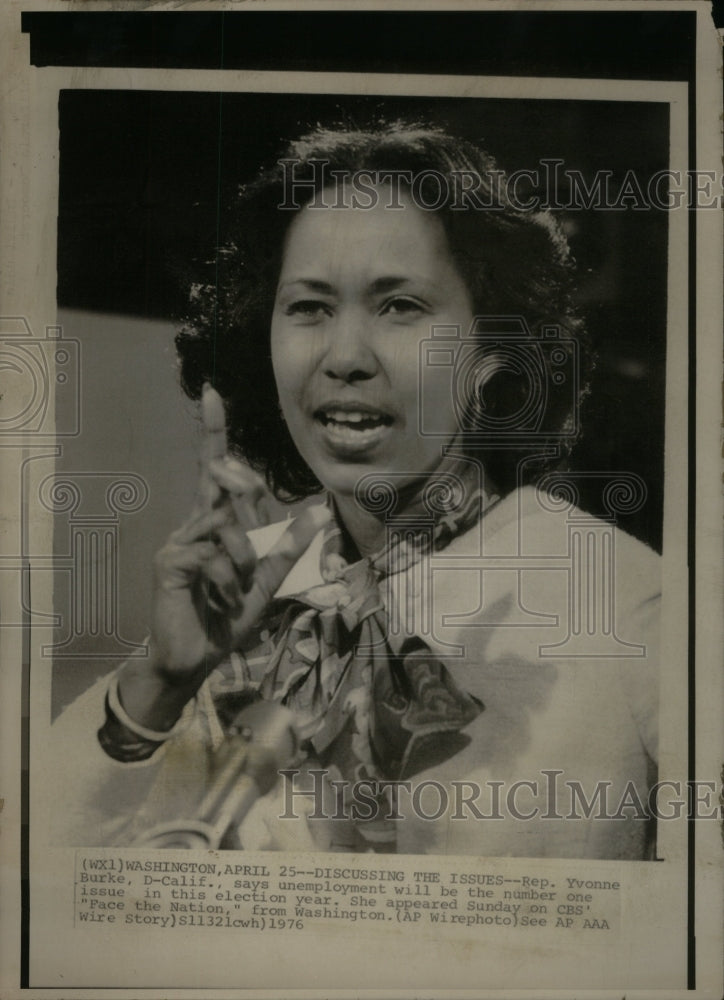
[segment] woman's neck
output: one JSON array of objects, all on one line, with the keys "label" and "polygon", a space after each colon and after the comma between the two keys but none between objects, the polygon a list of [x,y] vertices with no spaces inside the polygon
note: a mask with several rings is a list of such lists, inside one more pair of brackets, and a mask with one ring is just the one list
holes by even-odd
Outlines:
[{"label": "woman's neck", "polygon": [[357,499],[351,495],[334,495],[334,502],[340,518],[346,530],[361,556],[365,557],[375,554],[385,543],[386,531],[384,515],[380,516],[361,507]]},{"label": "woman's neck", "polygon": [[484,472],[478,461],[469,458],[451,444],[445,452],[437,468],[431,470],[425,475],[403,484],[394,482],[395,498],[393,508],[376,512],[365,507],[355,494],[332,494],[339,519],[361,556],[366,557],[377,554],[386,544],[390,518],[416,511],[426,520],[431,516],[430,499],[425,500],[424,490],[436,482],[444,495],[452,489],[451,483],[461,492],[453,509],[457,509],[460,516],[471,500],[475,503],[475,510],[471,515],[476,521],[492,497],[496,498],[497,491],[490,481],[485,482]]}]

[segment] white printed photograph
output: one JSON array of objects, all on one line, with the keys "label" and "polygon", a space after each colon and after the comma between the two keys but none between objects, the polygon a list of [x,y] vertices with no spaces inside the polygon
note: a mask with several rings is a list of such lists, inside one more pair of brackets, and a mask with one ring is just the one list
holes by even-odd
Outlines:
[{"label": "white printed photograph", "polygon": [[[557,55],[535,56],[524,15],[482,3],[459,11],[308,10],[231,11],[212,4],[94,10],[83,18],[60,3],[16,16],[8,49],[22,68],[25,102],[10,127],[30,173],[2,190],[13,232],[2,245],[9,279],[0,317],[0,423],[4,510],[3,591],[4,718],[15,718],[6,768],[20,848],[7,898],[16,913],[7,996],[86,996],[97,990],[324,996],[519,995],[714,995],[721,986],[721,558],[716,430],[721,331],[721,202],[712,34],[702,3],[670,13],[693,32],[676,40],[663,5],[614,5],[594,13],[530,5]],[[576,52],[572,38],[610,37],[629,16],[633,39],[650,31],[661,47],[639,65],[628,53]],[[495,48],[462,41],[458,66],[427,54],[466,25],[521,44],[517,73]],[[384,27],[419,31],[419,55],[394,53]],[[355,19],[338,56],[324,44],[344,15]],[[291,39],[299,30],[312,47],[302,59]]]}]

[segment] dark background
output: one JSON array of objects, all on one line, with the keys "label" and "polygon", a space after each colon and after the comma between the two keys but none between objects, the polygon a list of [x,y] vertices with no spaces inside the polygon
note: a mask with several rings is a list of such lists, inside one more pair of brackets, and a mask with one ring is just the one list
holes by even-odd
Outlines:
[{"label": "dark background", "polygon": [[[99,91],[63,91],[60,98],[60,190],[58,230],[58,301],[61,308],[166,320],[183,315],[195,257],[208,257],[219,235],[224,238],[224,206],[238,185],[280,154],[286,139],[318,123],[343,122],[363,127],[379,118],[420,117],[485,144],[506,170],[535,169],[544,158],[564,160],[562,168],[580,170],[589,185],[598,169],[612,172],[611,188],[615,193],[630,168],[644,184],[652,174],[668,167],[668,105],[635,102],[351,97],[347,96]],[[661,542],[667,280],[667,212],[660,210],[592,210],[559,211],[579,267],[578,295],[598,356],[591,394],[582,411],[583,436],[573,455],[574,468],[601,472],[632,471],[647,483],[648,500],[641,510],[621,520],[621,526],[658,549]],[[584,488],[583,505],[601,514],[600,482]]]},{"label": "dark background", "polygon": [[[196,271],[193,258],[207,258],[224,230],[226,202],[240,182],[252,178],[262,163],[277,159],[287,139],[318,123],[343,122],[361,127],[380,118],[421,117],[486,145],[505,170],[535,169],[543,158],[564,160],[562,169],[580,170],[589,185],[597,170],[611,170],[614,193],[629,169],[644,183],[654,172],[668,168],[669,130],[668,104],[636,102],[352,97],[321,95],[111,91],[61,91],[58,242],[58,303],[65,336],[79,340],[82,360],[82,434],[65,442],[56,466],[59,472],[95,471],[134,472],[147,482],[151,499],[142,511],[121,517],[118,527],[118,633],[126,642],[141,643],[149,631],[152,555],[188,514],[196,488],[198,443],[195,407],[178,387],[173,338]],[[641,475],[649,491],[643,508],[618,520],[621,527],[658,548],[662,529],[668,218],[665,210],[559,211],[578,264],[578,297],[599,357],[581,417],[584,433],[572,456],[573,469],[607,474],[626,470]],[[98,655],[98,637],[90,634],[77,637],[55,668],[60,683],[53,685],[54,711],[58,711],[98,676],[115,666],[125,655]],[[57,641],[66,637],[70,611],[69,576],[56,573],[55,609],[63,618]],[[582,481],[582,506],[601,515],[605,476]],[[66,514],[59,515],[54,548],[61,562],[69,544]]]},{"label": "dark background", "polygon": [[22,30],[30,34],[30,61],[35,66],[58,65],[248,69],[431,73],[642,79],[690,79],[695,57],[696,13],[690,9],[680,10],[672,0],[667,9],[621,10],[514,10],[422,11],[370,10],[224,11],[106,11],[22,12]]}]

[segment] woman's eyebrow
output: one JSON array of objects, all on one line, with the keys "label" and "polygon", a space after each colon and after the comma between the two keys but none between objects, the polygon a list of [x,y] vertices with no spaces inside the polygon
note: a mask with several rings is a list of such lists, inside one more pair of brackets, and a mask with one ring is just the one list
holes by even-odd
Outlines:
[{"label": "woman's eyebrow", "polygon": [[369,294],[373,296],[383,294],[410,286],[416,289],[432,292],[440,291],[442,286],[429,274],[412,274],[383,276],[372,281],[367,290]]},{"label": "woman's eyebrow", "polygon": [[293,278],[283,282],[279,286],[280,291],[294,285],[301,285],[310,291],[329,295],[334,294],[335,289],[331,284],[323,280],[307,278]]},{"label": "woman's eyebrow", "polygon": [[399,287],[411,283],[411,278],[402,276],[384,276],[376,279],[370,284],[369,288],[370,294],[383,294]]},{"label": "woman's eyebrow", "polygon": [[[434,288],[439,287],[437,283],[429,278],[418,277],[414,275],[392,275],[388,276],[380,276],[372,281],[365,290],[368,295],[373,296],[385,294],[396,289],[423,283],[427,286]],[[277,293],[282,293],[295,286],[301,286],[307,291],[325,295],[333,296],[337,294],[337,288],[329,282],[321,279],[298,277],[293,277],[280,283]]]}]

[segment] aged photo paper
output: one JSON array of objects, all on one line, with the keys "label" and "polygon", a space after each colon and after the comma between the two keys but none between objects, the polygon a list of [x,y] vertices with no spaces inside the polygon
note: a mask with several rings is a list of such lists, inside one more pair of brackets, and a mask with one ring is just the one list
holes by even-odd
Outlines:
[{"label": "aged photo paper", "polygon": [[705,2],[375,4],[11,2],[3,6],[0,189],[0,858],[0,992],[3,997],[721,997],[724,986],[721,825],[723,740],[721,463],[722,247],[721,45]]}]

